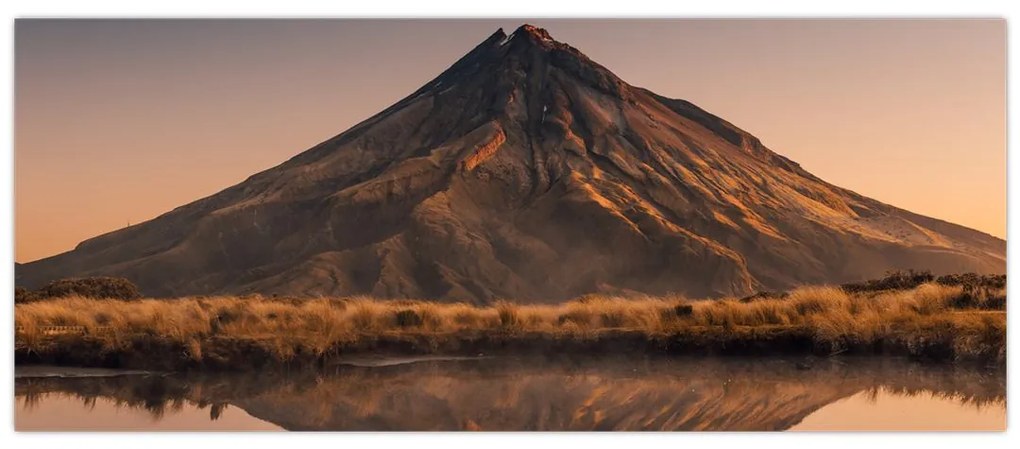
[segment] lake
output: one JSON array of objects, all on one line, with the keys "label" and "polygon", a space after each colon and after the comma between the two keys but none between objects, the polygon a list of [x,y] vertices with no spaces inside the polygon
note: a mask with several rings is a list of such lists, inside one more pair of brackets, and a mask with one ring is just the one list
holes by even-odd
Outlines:
[{"label": "lake", "polygon": [[606,358],[552,356],[539,358],[487,357],[463,358],[351,358],[316,369],[284,369],[255,373],[163,373],[28,366],[15,368],[16,428],[20,431],[94,430],[197,431],[317,431],[416,431],[427,430],[554,431],[625,430],[629,431],[918,430],[1005,430],[1005,370],[926,364],[901,359],[876,357],[794,358],[708,358],[704,357]]}]

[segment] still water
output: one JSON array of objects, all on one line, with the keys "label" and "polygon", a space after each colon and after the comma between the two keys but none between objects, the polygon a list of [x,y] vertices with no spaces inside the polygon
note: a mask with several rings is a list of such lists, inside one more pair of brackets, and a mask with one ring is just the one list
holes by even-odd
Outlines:
[{"label": "still water", "polygon": [[1005,430],[1005,371],[922,364],[898,359],[878,358],[791,359],[755,358],[568,359],[561,358],[455,358],[353,359],[322,369],[233,374],[175,374],[38,367],[18,367],[15,382],[16,405],[15,422],[17,430],[273,431],[278,430],[490,430],[494,431],[659,430],[759,431],[778,430]]}]

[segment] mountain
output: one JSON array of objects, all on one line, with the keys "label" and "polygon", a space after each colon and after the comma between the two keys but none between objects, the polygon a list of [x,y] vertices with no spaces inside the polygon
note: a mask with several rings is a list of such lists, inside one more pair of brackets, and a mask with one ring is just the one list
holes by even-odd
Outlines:
[{"label": "mountain", "polygon": [[436,78],[396,104],[335,137],[219,193],[178,208],[150,221],[86,240],[69,252],[16,267],[16,282],[29,288],[60,277],[110,275],[131,278],[146,294],[162,296],[252,292],[294,295],[367,295],[486,302],[500,297],[528,301],[554,301],[593,292],[662,294],[672,292],[696,296],[727,295],[813,283],[841,282],[877,276],[890,269],[929,269],[938,272],[1005,272],[1005,241],[971,229],[908,212],[827,183],[765,147],[759,139],[695,105],[629,85],[569,45],[555,41],[545,30],[525,24],[509,36],[499,29]]}]

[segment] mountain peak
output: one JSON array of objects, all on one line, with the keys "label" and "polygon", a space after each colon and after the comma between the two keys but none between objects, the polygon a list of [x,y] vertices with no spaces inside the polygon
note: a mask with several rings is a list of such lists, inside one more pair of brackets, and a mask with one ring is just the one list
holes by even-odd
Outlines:
[{"label": "mountain peak", "polygon": [[512,34],[516,35],[520,34],[529,36],[543,42],[556,42],[551,36],[548,31],[543,28],[537,27],[530,24],[523,24]]},{"label": "mountain peak", "polygon": [[507,36],[502,27],[500,27],[483,42],[504,41],[507,37]]}]

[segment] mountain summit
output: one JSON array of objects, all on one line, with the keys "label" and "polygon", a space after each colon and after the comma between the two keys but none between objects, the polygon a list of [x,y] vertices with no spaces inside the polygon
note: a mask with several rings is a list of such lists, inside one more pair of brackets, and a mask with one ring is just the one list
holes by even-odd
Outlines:
[{"label": "mountain summit", "polygon": [[545,30],[526,24],[508,36],[499,29],[430,82],[401,101],[339,135],[219,193],[178,208],[149,221],[84,241],[70,252],[16,267],[16,283],[33,288],[54,278],[101,275],[126,276],[152,296],[254,292],[296,295],[364,295],[486,302],[500,297],[528,301],[555,301],[591,292],[681,293],[694,296],[740,294],[807,283],[839,282],[877,276],[890,269],[916,268],[944,272],[1005,272],[1005,242],[990,235],[899,209],[824,182],[763,145],[757,138],[695,105],[631,86],[569,45],[555,41]]}]

